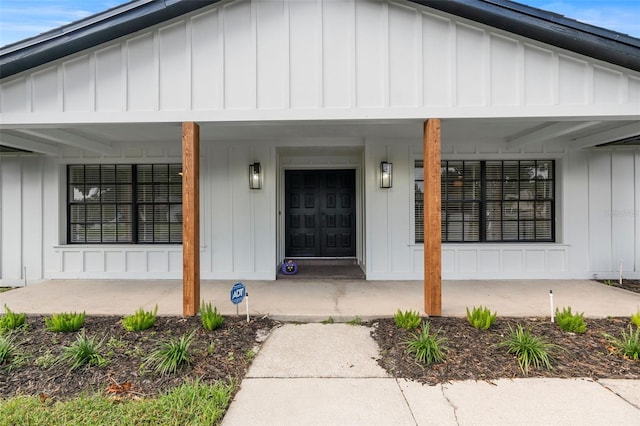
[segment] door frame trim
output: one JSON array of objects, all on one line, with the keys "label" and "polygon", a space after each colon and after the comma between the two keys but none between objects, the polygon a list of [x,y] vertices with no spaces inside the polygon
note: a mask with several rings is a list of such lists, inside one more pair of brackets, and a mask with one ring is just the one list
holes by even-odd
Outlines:
[{"label": "door frame trim", "polygon": [[284,259],[285,253],[285,170],[355,170],[356,228],[356,260],[358,264],[365,265],[364,252],[365,245],[364,194],[363,169],[362,164],[364,155],[363,150],[350,152],[343,155],[329,154],[310,155],[304,153],[306,148],[300,147],[300,155],[292,155],[289,148],[286,155],[277,152],[276,220],[276,270]]}]

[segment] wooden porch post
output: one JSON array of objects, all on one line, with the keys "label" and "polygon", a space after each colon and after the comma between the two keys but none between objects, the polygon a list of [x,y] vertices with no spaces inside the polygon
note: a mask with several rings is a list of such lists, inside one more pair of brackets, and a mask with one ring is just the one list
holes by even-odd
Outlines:
[{"label": "wooden porch post", "polygon": [[441,316],[442,312],[441,279],[441,142],[440,138],[441,128],[440,119],[429,119],[424,124],[424,135],[423,139],[424,145],[424,300],[425,312],[430,316]]},{"label": "wooden porch post", "polygon": [[184,122],[182,126],[182,192],[183,214],[183,316],[193,316],[197,314],[200,303],[200,278],[199,203],[199,125],[192,122]]}]

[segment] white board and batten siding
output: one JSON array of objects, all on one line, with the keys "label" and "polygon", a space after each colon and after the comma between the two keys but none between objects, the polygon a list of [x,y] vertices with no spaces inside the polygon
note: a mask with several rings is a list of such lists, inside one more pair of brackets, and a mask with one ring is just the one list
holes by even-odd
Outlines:
[{"label": "white board and batten siding", "polygon": [[237,0],[207,8],[3,80],[0,85],[0,113],[5,124],[122,122],[409,118],[577,116],[616,116],[640,113],[640,74],[555,48],[453,16],[400,1],[348,0]]}]

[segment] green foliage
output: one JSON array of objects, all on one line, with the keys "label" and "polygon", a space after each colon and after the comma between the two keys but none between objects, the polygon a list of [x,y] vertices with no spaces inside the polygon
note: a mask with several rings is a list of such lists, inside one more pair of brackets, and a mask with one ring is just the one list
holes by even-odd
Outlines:
[{"label": "green foliage", "polygon": [[58,363],[67,364],[70,368],[71,371],[81,367],[92,365],[100,367],[106,365],[106,361],[100,354],[103,342],[98,340],[97,337],[87,337],[84,331],[78,335],[77,338],[71,345],[64,347],[62,353],[56,362]]},{"label": "green foliage", "polygon": [[559,348],[557,345],[550,344],[541,338],[533,335],[529,329],[524,330],[519,323],[514,331],[509,324],[510,335],[498,344],[498,347],[506,347],[508,352],[516,355],[519,366],[524,374],[527,375],[531,366],[535,368],[544,367],[551,370],[551,356],[550,351]]},{"label": "green foliage", "polygon": [[122,321],[124,328],[128,331],[140,331],[148,329],[152,327],[155,323],[157,315],[158,306],[156,304],[153,311],[145,311],[141,308],[135,312],[135,314],[129,316],[125,316]]},{"label": "green foliage", "polygon": [[237,385],[235,381],[228,383],[217,381],[211,384],[205,384],[198,381],[185,383],[155,398],[143,398],[135,400],[122,400],[115,404],[113,398],[99,394],[85,395],[65,401],[59,401],[54,404],[42,403],[38,396],[29,397],[21,396],[4,400],[0,404],[0,423],[11,425],[35,425],[50,426],[62,424],[125,425],[212,425],[219,424]]},{"label": "green foliage", "polygon": [[24,313],[17,314],[11,311],[5,303],[5,315],[0,316],[0,333],[1,333],[7,330],[11,330],[21,326],[25,325],[26,318],[26,314]]},{"label": "green foliage", "polygon": [[216,329],[220,327],[224,322],[224,317],[217,312],[217,307],[212,307],[211,303],[205,303],[204,300],[201,304],[200,311],[201,321],[203,326],[206,330],[211,331]]},{"label": "green foliage", "polygon": [[358,316],[355,317],[355,318],[351,320],[346,323],[348,325],[354,325],[352,326],[362,325],[362,319]]},{"label": "green foliage", "polygon": [[146,359],[146,364],[148,364],[157,372],[163,375],[174,373],[182,366],[190,364],[189,348],[192,342],[195,332],[195,330],[188,335],[183,335],[179,338],[172,338],[164,342],[159,342],[157,349],[152,352]]},{"label": "green foliage", "polygon": [[47,331],[60,332],[72,332],[77,331],[84,325],[85,313],[66,313],[54,314],[50,317],[45,319],[45,323]]},{"label": "green foliage", "polygon": [[408,330],[413,330],[420,326],[421,320],[420,314],[416,311],[408,310],[402,312],[399,308],[397,312],[394,316],[394,319],[396,326]]},{"label": "green foliage", "polygon": [[605,336],[609,342],[614,348],[616,353],[633,360],[640,360],[640,328],[636,327],[635,332],[633,330],[633,326],[629,324],[629,333],[627,334],[623,328],[621,331],[623,337],[619,338],[606,334]]},{"label": "green foliage", "polygon": [[3,369],[11,370],[16,364],[16,363],[19,358],[19,349],[14,337],[10,335],[0,335],[0,371]]},{"label": "green foliage", "polygon": [[583,313],[578,313],[572,314],[571,307],[567,307],[560,311],[556,307],[555,315],[556,321],[559,327],[563,330],[569,332],[582,334],[586,331],[586,324],[584,321]]},{"label": "green foliage", "polygon": [[476,307],[474,306],[471,312],[467,306],[466,313],[467,319],[470,325],[477,329],[485,330],[489,328],[493,325],[495,321],[497,316],[497,312],[492,314],[490,310],[486,307]]},{"label": "green foliage", "polygon": [[404,342],[407,346],[407,352],[415,356],[415,360],[424,364],[428,365],[441,362],[445,357],[444,353],[446,349],[445,345],[448,340],[439,334],[443,331],[439,328],[435,333],[431,333],[430,328],[430,322],[423,320],[420,332],[411,334],[411,337]]},{"label": "green foliage", "polygon": [[335,322],[333,317],[331,316],[325,320],[321,321],[321,323],[326,325],[329,324],[333,324]]},{"label": "green foliage", "polygon": [[56,357],[52,354],[51,350],[47,349],[45,353],[42,355],[36,358],[34,362],[37,366],[41,368],[46,369],[54,365],[57,361]]},{"label": "green foliage", "polygon": [[633,314],[632,314],[630,318],[632,323],[634,324],[638,327],[640,327],[640,308],[637,313]]}]

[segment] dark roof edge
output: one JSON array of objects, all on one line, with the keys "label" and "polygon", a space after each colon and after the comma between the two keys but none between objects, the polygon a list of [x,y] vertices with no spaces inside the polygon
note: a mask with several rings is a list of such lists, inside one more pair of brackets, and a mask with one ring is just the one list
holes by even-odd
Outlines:
[{"label": "dark roof edge", "polygon": [[156,0],[150,1],[131,2],[26,40],[6,46],[0,49],[0,78],[4,78],[78,52],[135,32],[218,2],[221,0]]},{"label": "dark roof edge", "polygon": [[636,71],[640,71],[640,39],[570,19],[561,15],[506,0],[408,0],[408,1],[458,16],[528,38],[613,64]]}]

